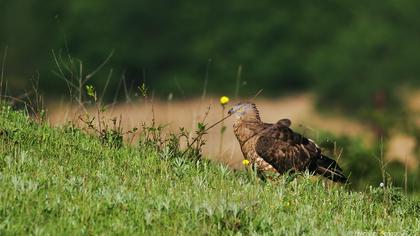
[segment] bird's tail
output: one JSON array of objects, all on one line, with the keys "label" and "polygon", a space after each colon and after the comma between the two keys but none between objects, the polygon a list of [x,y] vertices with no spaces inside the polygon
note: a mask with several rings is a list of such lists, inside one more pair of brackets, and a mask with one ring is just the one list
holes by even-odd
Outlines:
[{"label": "bird's tail", "polygon": [[347,183],[347,178],[343,173],[343,171],[339,166],[335,160],[329,158],[329,157],[322,155],[321,157],[316,160],[316,166],[315,173],[323,176],[335,182]]}]

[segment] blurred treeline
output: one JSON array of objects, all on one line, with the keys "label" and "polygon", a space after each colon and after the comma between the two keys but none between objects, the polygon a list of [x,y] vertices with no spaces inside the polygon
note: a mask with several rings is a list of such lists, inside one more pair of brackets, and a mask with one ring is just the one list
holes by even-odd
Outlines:
[{"label": "blurred treeline", "polygon": [[[52,51],[65,58],[69,56],[80,59],[83,63],[83,73],[88,74],[104,61],[110,53],[114,52],[111,59],[92,82],[96,87],[104,86],[109,70],[114,69],[110,87],[115,89],[124,77],[128,87],[134,87],[144,82],[158,95],[165,97],[172,93],[175,98],[183,98],[201,94],[205,85],[208,93],[234,95],[238,84],[240,96],[248,96],[263,88],[265,96],[279,96],[300,90],[313,90],[319,95],[320,101],[341,107],[350,112],[365,109],[395,107],[398,88],[403,84],[410,86],[420,84],[420,18],[418,14],[420,2],[415,0],[355,1],[301,1],[246,1],[242,0],[182,1],[157,1],[63,0],[59,1],[35,0],[0,0],[0,48],[2,53],[8,46],[5,73],[11,89],[23,89],[31,78],[40,78],[40,85],[45,95],[62,95],[67,89],[63,80],[53,74],[57,70]],[[110,91],[110,97],[116,91]]]}]

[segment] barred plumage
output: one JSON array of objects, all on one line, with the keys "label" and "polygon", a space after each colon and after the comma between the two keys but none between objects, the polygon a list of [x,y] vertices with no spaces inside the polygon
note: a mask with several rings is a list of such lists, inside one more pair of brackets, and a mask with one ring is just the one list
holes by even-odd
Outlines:
[{"label": "barred plumage", "polygon": [[234,132],[239,142],[244,158],[248,160],[261,171],[266,172],[273,172],[281,174],[290,171],[304,171],[308,170],[312,173],[322,175],[334,181],[342,182],[346,182],[347,179],[342,172],[342,170],[335,161],[323,155],[320,148],[311,140],[290,129],[291,121],[288,119],[283,119],[274,124],[271,124],[262,122],[256,105],[252,103],[240,103],[229,110],[229,114],[234,114],[235,120],[233,127]]}]

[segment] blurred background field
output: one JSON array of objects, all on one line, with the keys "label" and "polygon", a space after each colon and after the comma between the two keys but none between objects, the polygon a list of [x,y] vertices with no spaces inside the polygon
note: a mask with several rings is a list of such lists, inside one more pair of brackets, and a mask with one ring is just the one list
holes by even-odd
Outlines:
[{"label": "blurred background field", "polygon": [[[419,175],[419,163],[417,141],[415,137],[399,130],[391,130],[386,138],[377,137],[373,128],[362,121],[337,113],[319,112],[315,105],[315,95],[307,93],[303,93],[280,98],[261,98],[254,101],[258,106],[263,120],[267,122],[275,122],[282,118],[290,118],[292,122],[292,128],[317,141],[329,155],[339,159],[343,166],[352,177],[353,187],[358,188],[363,188],[368,184],[378,184],[383,181],[381,166],[381,161],[384,161],[386,172],[391,181],[398,186],[404,187],[404,179],[409,177],[409,186],[405,186],[411,191],[417,191]],[[205,123],[209,125],[214,123],[222,118],[222,109],[218,98],[192,99],[181,101],[159,101],[147,102],[139,100],[112,105],[108,105],[105,113],[109,124],[113,118],[122,118],[122,128],[127,131],[140,126],[144,122],[150,125],[153,119],[159,124],[165,125],[164,133],[177,132],[181,126],[189,130],[195,130],[198,123],[205,119]],[[237,141],[232,131],[233,119],[227,119],[224,124],[227,128],[221,142],[221,125],[211,129],[205,137],[207,141],[203,149],[205,157],[225,164],[235,169],[241,169],[243,158]],[[78,118],[85,113],[79,110],[78,106],[71,106],[65,102],[63,103],[52,103],[48,106],[48,121],[54,125],[64,125],[70,122],[78,123],[81,128],[87,126]],[[92,117],[98,111],[92,106],[86,110]],[[239,101],[230,101],[233,105]],[[139,137],[135,136],[134,141]],[[126,139],[131,140],[131,136]]]},{"label": "blurred background field", "polygon": [[[157,122],[169,125],[168,129],[176,130],[181,126],[192,130],[211,104],[208,120],[210,124],[221,118],[221,107],[217,98],[223,94],[233,99],[228,106],[238,101],[252,97],[259,90],[264,89],[255,101],[260,108],[262,117],[266,122],[274,122],[281,118],[292,118],[293,128],[317,140],[332,155],[339,158],[353,178],[355,186],[378,185],[382,179],[379,160],[384,157],[389,164],[385,167],[397,186],[405,187],[404,179],[408,179],[407,189],[419,192],[420,180],[419,159],[420,151],[420,65],[420,18],[418,14],[419,1],[355,1],[180,1],[176,2],[158,1],[102,1],[96,0],[48,1],[0,0],[0,12],[1,94],[25,100],[32,99],[39,94],[44,97],[50,123],[60,125],[76,119],[74,99],[88,100],[84,89],[85,85],[93,85],[107,104],[115,103],[107,111],[110,117],[122,115],[123,125],[127,129],[152,120],[152,98]],[[208,157],[228,164],[238,169],[240,161],[239,147],[232,133],[231,121],[227,119],[222,153],[220,153],[220,127],[210,130],[205,152]],[[144,85],[147,89],[149,103],[140,98],[138,87]],[[21,102],[14,100],[15,107],[22,107]],[[79,88],[78,80],[85,80]]]},{"label": "blurred background field", "polygon": [[[348,119],[342,116],[337,115],[330,117],[316,111],[313,104],[313,96],[308,94],[302,94],[279,99],[259,99],[254,101],[259,107],[263,121],[274,123],[281,118],[290,118],[293,122],[292,126],[306,134],[312,136],[319,137],[321,130],[327,130],[338,135],[347,135],[353,137],[361,137],[365,144],[372,144],[374,138],[368,128],[354,120]],[[204,117],[209,105],[210,105],[210,111],[205,123],[213,124],[222,118],[222,109],[217,98],[203,100],[199,99],[192,99],[188,101],[161,101],[150,103],[134,102],[126,104],[120,104],[109,108],[107,114],[108,118],[117,117],[122,114],[123,123],[124,130],[129,130],[140,125],[144,121],[151,121],[153,118],[152,107],[153,105],[154,117],[157,123],[168,125],[168,131],[176,131],[180,127],[184,127],[190,130],[195,129],[197,123],[201,121]],[[233,119],[227,119],[225,123],[227,130],[222,146],[223,148],[222,155],[219,155],[220,135],[220,126],[210,130],[209,132],[207,145],[205,147],[206,154],[211,157],[236,167],[241,166],[242,156],[236,139],[232,131]],[[73,121],[78,122],[78,115],[75,107],[71,108],[65,104],[56,104],[50,106],[49,113],[49,121],[53,124],[65,124],[69,121]],[[96,113],[95,109],[91,109],[91,114]],[[231,101],[232,105],[239,101]]]}]

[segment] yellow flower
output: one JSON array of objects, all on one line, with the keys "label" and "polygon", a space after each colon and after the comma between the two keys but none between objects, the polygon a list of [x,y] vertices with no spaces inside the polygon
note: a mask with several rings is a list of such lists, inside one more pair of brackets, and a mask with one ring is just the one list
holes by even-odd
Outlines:
[{"label": "yellow flower", "polygon": [[249,160],[244,159],[242,162],[242,164],[246,166],[249,165],[250,161],[249,163]]},{"label": "yellow flower", "polygon": [[220,99],[220,104],[222,105],[226,105],[229,101],[229,97],[225,96],[222,96]]}]

